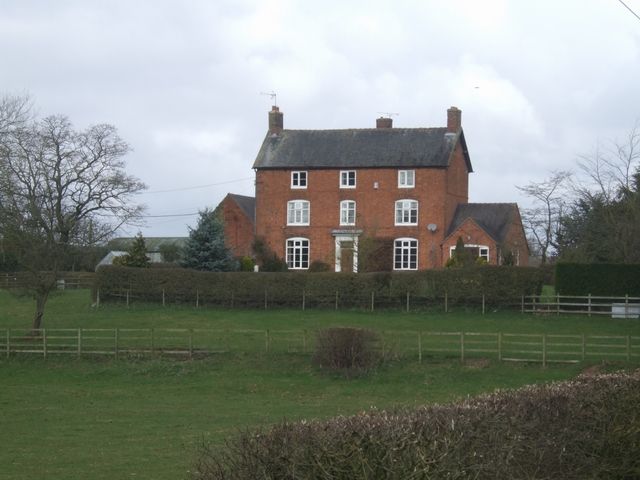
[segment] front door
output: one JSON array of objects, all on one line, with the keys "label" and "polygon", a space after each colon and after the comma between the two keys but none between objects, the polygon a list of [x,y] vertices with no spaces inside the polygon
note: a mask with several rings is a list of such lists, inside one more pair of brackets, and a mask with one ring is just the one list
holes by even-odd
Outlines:
[{"label": "front door", "polygon": [[357,272],[358,244],[356,236],[338,236],[335,240],[335,272]]}]

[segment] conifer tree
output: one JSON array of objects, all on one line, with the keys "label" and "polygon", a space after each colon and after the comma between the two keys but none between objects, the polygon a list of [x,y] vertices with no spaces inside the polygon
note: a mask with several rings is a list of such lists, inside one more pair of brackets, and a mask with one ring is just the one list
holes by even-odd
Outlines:
[{"label": "conifer tree", "polygon": [[189,237],[185,245],[182,266],[192,269],[210,271],[234,271],[238,269],[238,263],[233,257],[229,249],[225,246],[224,229],[222,222],[218,217],[217,212],[209,209],[201,210],[197,226],[194,230],[190,228]]}]

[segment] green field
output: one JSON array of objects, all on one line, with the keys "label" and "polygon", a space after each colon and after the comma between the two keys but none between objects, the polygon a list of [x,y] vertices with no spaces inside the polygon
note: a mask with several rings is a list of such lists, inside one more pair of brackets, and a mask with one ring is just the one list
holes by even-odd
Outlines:
[{"label": "green field", "polygon": [[[198,445],[203,441],[221,442],[239,428],[270,424],[284,419],[319,418],[342,414],[351,414],[375,406],[379,408],[449,401],[468,395],[526,384],[571,378],[587,365],[549,366],[472,361],[462,366],[458,361],[426,358],[422,364],[410,358],[399,358],[365,378],[350,380],[324,375],[311,366],[309,354],[276,352],[267,354],[260,352],[230,352],[192,361],[145,358],[128,360],[20,357],[0,360],[0,478],[15,479],[35,478],[94,479],[166,479],[185,478]],[[45,319],[46,328],[174,328],[278,330],[312,330],[329,325],[363,325],[382,332],[421,331],[450,331],[640,335],[638,321],[579,317],[533,317],[505,311],[482,315],[465,313],[433,314],[380,312],[201,310],[192,308],[143,305],[92,308],[86,291],[70,291],[52,298]],[[28,329],[33,306],[28,298],[16,298],[0,290],[0,328]],[[627,364],[619,363],[606,368],[617,368]]]}]

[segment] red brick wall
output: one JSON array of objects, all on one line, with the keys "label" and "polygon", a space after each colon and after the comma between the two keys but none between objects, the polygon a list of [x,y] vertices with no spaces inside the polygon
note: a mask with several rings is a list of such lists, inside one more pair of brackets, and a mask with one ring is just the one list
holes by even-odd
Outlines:
[{"label": "red brick wall", "polygon": [[473,220],[468,219],[446,239],[443,244],[443,267],[450,256],[450,248],[455,248],[458,238],[462,236],[463,242],[467,245],[480,245],[489,247],[489,264],[493,265],[497,265],[497,246],[495,241]]},{"label": "red brick wall", "polygon": [[501,248],[507,248],[512,250],[519,258],[519,266],[528,266],[529,252],[519,213],[516,211],[512,220],[503,245],[499,245],[482,229],[472,220],[468,219],[443,242],[443,261],[442,265],[444,266],[449,257],[450,248],[455,247],[458,237],[462,237],[465,244],[488,246],[490,250],[489,255],[489,264],[494,265],[498,265],[500,256],[502,255]]},{"label": "red brick wall", "polygon": [[[310,241],[311,261],[320,260],[333,266],[335,258],[335,239],[331,231],[353,228],[363,230],[367,236],[392,238],[409,237],[419,239],[419,269],[440,267],[443,263],[440,246],[443,236],[457,203],[467,200],[467,175],[460,147],[455,152],[451,170],[440,168],[415,168],[415,188],[398,188],[398,169],[357,169],[357,187],[353,189],[339,189],[339,169],[308,170],[308,187],[304,189],[290,189],[291,170],[258,170],[256,177],[256,234],[264,238],[269,246],[281,257],[285,257],[285,239],[293,237],[307,237]],[[419,201],[418,226],[395,226],[395,200],[411,199]],[[287,226],[287,202],[298,199],[310,201],[310,226]],[[340,200],[354,200],[356,204],[356,227],[344,227],[339,224]],[[438,225],[435,234],[426,229],[428,224]]]},{"label": "red brick wall", "polygon": [[252,247],[254,236],[254,225],[252,219],[249,219],[245,213],[229,195],[222,202],[223,208],[222,212],[225,229],[225,244],[232,252],[235,257],[252,256]]}]

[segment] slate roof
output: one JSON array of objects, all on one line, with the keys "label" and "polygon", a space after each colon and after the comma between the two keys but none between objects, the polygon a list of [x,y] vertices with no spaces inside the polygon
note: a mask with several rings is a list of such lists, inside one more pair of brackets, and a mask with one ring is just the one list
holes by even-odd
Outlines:
[{"label": "slate roof", "polygon": [[234,201],[253,223],[255,223],[255,197],[252,197],[234,194],[229,193],[228,197]]},{"label": "slate roof", "polygon": [[494,239],[499,243],[504,241],[510,227],[518,212],[518,208],[516,203],[470,203],[458,205],[451,223],[447,232],[447,237],[454,233],[467,219],[472,219]]},{"label": "slate roof", "polygon": [[468,169],[472,171],[471,164],[462,130],[459,134],[447,134],[447,128],[376,128],[370,129],[320,130],[284,130],[278,135],[267,134],[264,140],[253,166],[256,169],[276,169],[351,168],[443,167],[449,166],[450,156],[457,142],[462,144]]}]

